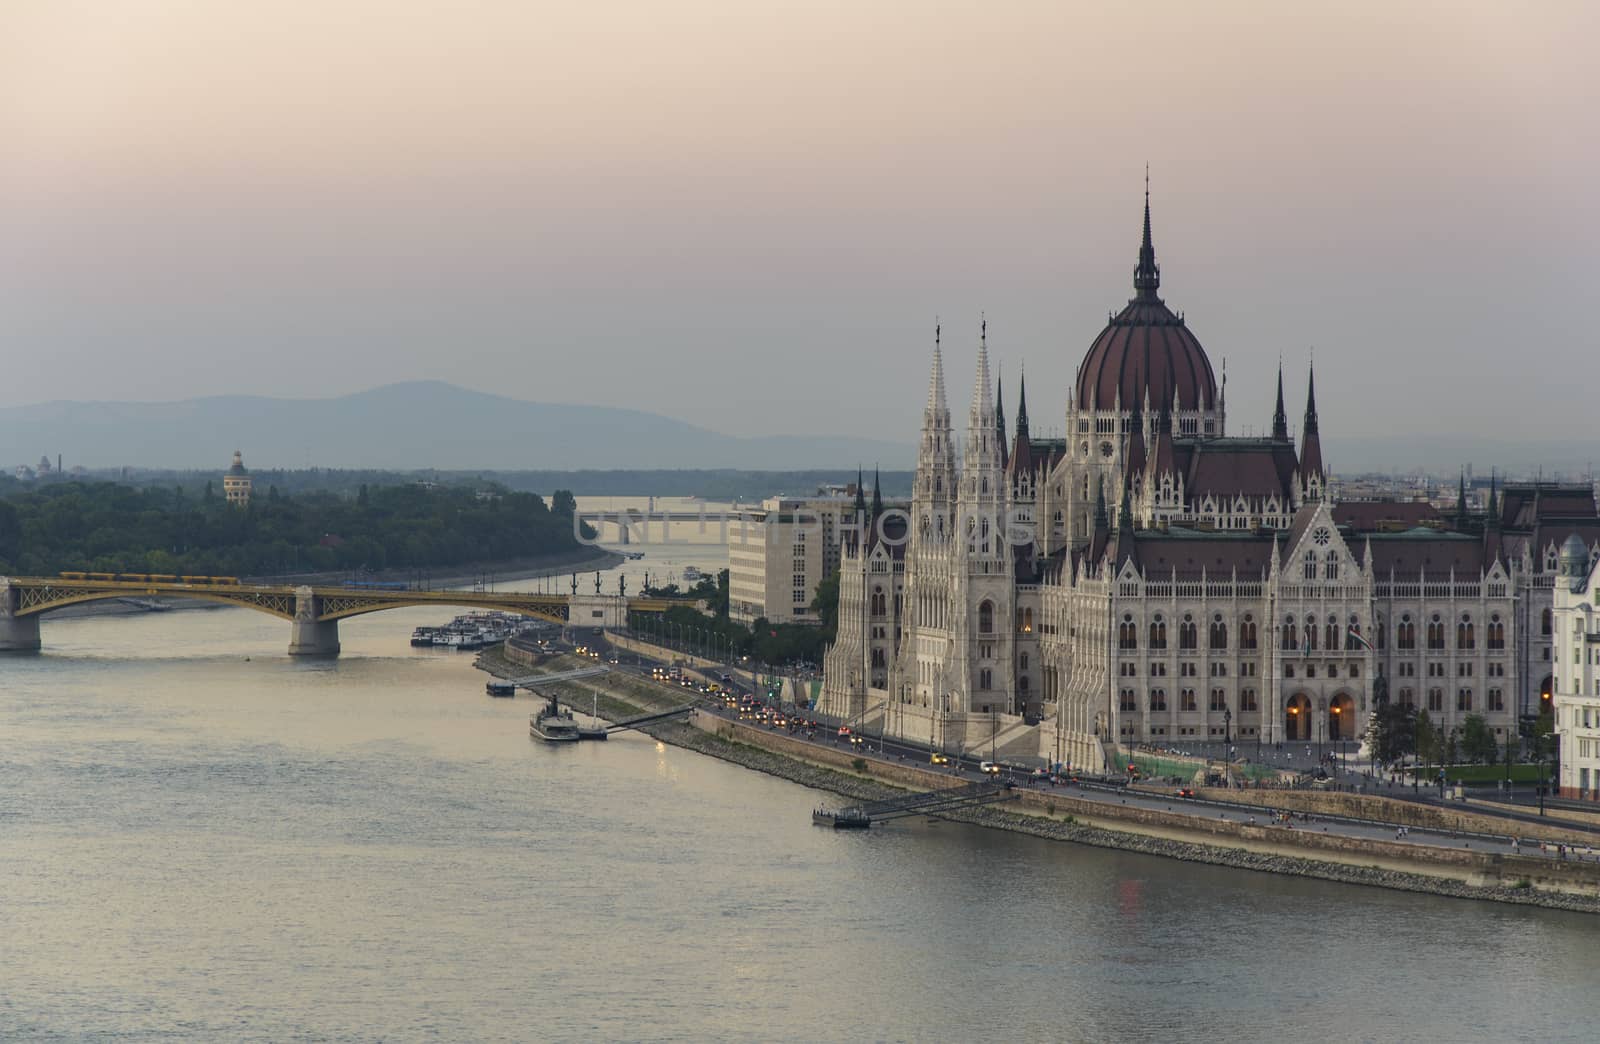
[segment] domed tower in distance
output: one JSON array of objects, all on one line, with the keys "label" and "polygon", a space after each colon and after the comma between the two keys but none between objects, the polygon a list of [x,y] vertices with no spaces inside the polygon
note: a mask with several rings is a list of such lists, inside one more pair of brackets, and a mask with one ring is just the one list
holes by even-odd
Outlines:
[{"label": "domed tower in distance", "polygon": [[252,479],[242,462],[242,454],[237,449],[233,455],[232,464],[224,476],[223,485],[225,496],[229,504],[239,507],[248,505],[252,489]]}]

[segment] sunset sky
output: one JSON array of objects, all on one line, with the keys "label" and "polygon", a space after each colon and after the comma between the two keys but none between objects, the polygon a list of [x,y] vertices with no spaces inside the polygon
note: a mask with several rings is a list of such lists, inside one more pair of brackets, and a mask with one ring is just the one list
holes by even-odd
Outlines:
[{"label": "sunset sky", "polygon": [[912,441],[921,409],[935,316],[941,317],[957,424],[963,423],[980,311],[1009,382],[1026,366],[1035,431],[1059,428],[1075,369],[1107,316],[1129,298],[1147,161],[1164,295],[1226,373],[1230,431],[1268,424],[1275,363],[1283,356],[1296,423],[1314,347],[1323,438],[1374,428],[1556,438],[1592,422],[1600,265],[1599,6],[1588,3],[996,3],[658,0],[575,3],[369,0],[0,0],[0,406],[66,398],[160,400],[241,391],[294,397],[336,395],[402,379],[435,378],[524,399],[642,407],[730,432],[827,431]]}]

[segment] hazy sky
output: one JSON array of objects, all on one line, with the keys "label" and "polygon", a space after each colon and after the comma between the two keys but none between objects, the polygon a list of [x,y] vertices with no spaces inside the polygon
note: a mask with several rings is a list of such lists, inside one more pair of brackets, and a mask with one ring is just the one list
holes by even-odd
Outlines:
[{"label": "hazy sky", "polygon": [[833,432],[912,440],[923,401],[934,315],[942,316],[957,424],[963,423],[981,309],[1009,382],[1026,362],[1035,431],[1059,426],[1077,365],[1107,316],[1130,296],[1145,162],[1150,162],[1162,291],[1227,375],[1230,431],[1269,422],[1274,364],[1283,354],[1297,423],[1308,351],[1315,346],[1323,438],[1380,427],[1558,437],[1592,425],[1600,254],[1599,16],[1596,3],[942,3],[931,0],[476,2],[472,0],[0,0],[0,405],[64,398],[164,399],[240,391],[289,396],[334,395],[400,379],[437,378],[521,398],[650,408],[726,431]]}]

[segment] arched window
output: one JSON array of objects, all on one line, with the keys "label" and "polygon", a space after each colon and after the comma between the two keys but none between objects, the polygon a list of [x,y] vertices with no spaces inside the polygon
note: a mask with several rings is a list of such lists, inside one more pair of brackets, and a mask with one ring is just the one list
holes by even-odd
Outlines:
[{"label": "arched window", "polygon": [[1119,708],[1122,713],[1131,713],[1136,711],[1137,707],[1135,693],[1133,689],[1129,688],[1123,688],[1119,694]]},{"label": "arched window", "polygon": [[1152,620],[1149,626],[1149,645],[1151,649],[1166,650],[1166,625],[1162,616],[1158,614]]},{"label": "arched window", "polygon": [[1325,578],[1329,580],[1334,580],[1338,578],[1339,568],[1337,551],[1331,548],[1326,552],[1325,567]]},{"label": "arched window", "polygon": [[1180,649],[1187,650],[1193,650],[1197,648],[1197,627],[1190,615],[1185,614],[1179,628]]},{"label": "arched window", "polygon": [[1239,628],[1239,649],[1244,650],[1255,650],[1257,646],[1257,629],[1252,614],[1246,614]]},{"label": "arched window", "polygon": [[1458,690],[1457,710],[1460,712],[1470,712],[1473,708],[1473,694],[1471,689],[1467,688],[1462,688]]},{"label": "arched window", "polygon": [[1213,618],[1209,630],[1209,649],[1222,651],[1227,649],[1227,628],[1220,614],[1216,614]]},{"label": "arched window", "polygon": [[990,668],[984,668],[979,670],[979,688],[986,691],[992,687],[992,676]]},{"label": "arched window", "polygon": [[978,618],[980,634],[993,634],[994,626],[994,607],[992,602],[985,600],[980,604]]},{"label": "arched window", "polygon": [[1166,695],[1163,688],[1151,689],[1150,696],[1150,711],[1167,711]]},{"label": "arched window", "polygon": [[1305,554],[1303,571],[1304,579],[1313,580],[1317,578],[1317,564],[1315,552],[1308,550]]},{"label": "arched window", "polygon": [[1491,618],[1488,628],[1487,641],[1488,648],[1492,650],[1504,650],[1504,625],[1499,615],[1495,614]]},{"label": "arched window", "polygon": [[1287,617],[1281,635],[1281,648],[1285,651],[1294,651],[1297,647],[1297,631],[1295,617],[1291,615]]},{"label": "arched window", "polygon": [[1339,626],[1335,619],[1330,617],[1324,628],[1324,647],[1331,652],[1340,649]]},{"label": "arched window", "polygon": [[1314,651],[1318,649],[1318,635],[1315,618],[1308,616],[1303,627],[1303,650]]},{"label": "arched window", "polygon": [[1023,633],[1031,633],[1033,630],[1033,608],[1026,608],[1022,611],[1019,630]]},{"label": "arched window", "polygon": [[881,616],[886,615],[886,609],[887,609],[885,596],[881,585],[874,588],[871,600],[871,614],[875,616]]},{"label": "arched window", "polygon": [[1439,615],[1434,613],[1427,627],[1427,647],[1431,650],[1441,650],[1445,648],[1444,626]]},{"label": "arched window", "polygon": [[1475,641],[1474,626],[1468,614],[1463,614],[1462,619],[1457,628],[1457,647],[1461,650],[1471,650],[1475,648]]},{"label": "arched window", "polygon": [[1180,692],[1180,711],[1192,712],[1197,710],[1197,703],[1194,689],[1190,688],[1183,688]]},{"label": "arched window", "polygon": [[1404,650],[1412,650],[1416,648],[1415,641],[1415,625],[1409,614],[1404,614],[1397,628],[1397,637],[1396,641],[1397,649]]},{"label": "arched window", "polygon": [[1119,625],[1119,648],[1123,650],[1137,650],[1137,628],[1130,614],[1125,614],[1122,621]]},{"label": "arched window", "polygon": [[1355,651],[1359,649],[1360,645],[1356,638],[1361,634],[1358,616],[1352,614],[1349,618],[1344,640],[1344,648],[1348,651]]}]

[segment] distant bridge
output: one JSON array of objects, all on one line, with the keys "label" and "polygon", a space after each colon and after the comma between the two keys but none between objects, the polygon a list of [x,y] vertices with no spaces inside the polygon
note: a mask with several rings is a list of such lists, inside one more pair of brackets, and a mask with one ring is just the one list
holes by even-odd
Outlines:
[{"label": "distant bridge", "polygon": [[0,577],[0,651],[32,651],[41,648],[39,620],[43,614],[72,605],[98,601],[153,597],[186,598],[247,607],[291,622],[290,655],[335,655],[339,652],[338,621],[344,618],[403,607],[434,606],[503,611],[575,626],[616,628],[627,626],[629,612],[661,613],[675,603],[666,599],[597,594],[489,593],[455,591],[372,590],[322,586],[49,578],[33,577]]}]

